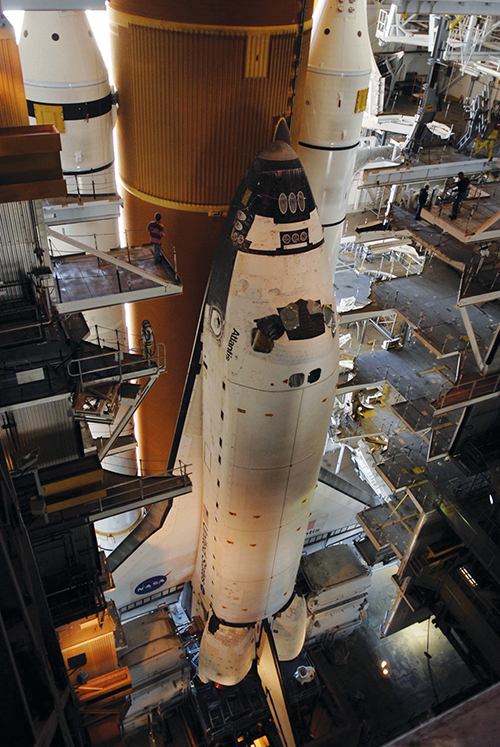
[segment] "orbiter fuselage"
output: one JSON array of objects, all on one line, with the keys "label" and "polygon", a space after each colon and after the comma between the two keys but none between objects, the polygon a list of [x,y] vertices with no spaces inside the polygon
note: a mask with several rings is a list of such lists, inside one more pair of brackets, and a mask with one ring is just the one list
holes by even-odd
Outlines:
[{"label": "orbiter fuselage", "polygon": [[[231,206],[216,253],[204,311],[203,363],[198,384],[203,387],[203,442],[202,527],[194,589],[205,612],[211,616],[203,636],[200,655],[200,677],[231,685],[245,675],[252,661],[253,625],[290,605],[334,399],[338,362],[333,286],[318,212],[304,171],[293,149],[286,142],[276,141],[259,153],[242,181]],[[305,628],[296,631],[296,655],[303,644]],[[297,614],[303,627],[306,615]]]}]

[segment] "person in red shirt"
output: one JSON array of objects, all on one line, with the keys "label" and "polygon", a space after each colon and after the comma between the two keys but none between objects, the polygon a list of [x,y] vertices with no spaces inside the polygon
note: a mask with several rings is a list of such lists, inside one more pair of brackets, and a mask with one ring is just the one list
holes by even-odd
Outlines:
[{"label": "person in red shirt", "polygon": [[162,257],[162,241],[164,233],[164,228],[161,222],[161,214],[156,212],[154,221],[152,221],[148,224],[147,229],[150,235],[150,240],[153,245],[154,251],[154,262],[155,264],[160,262]]}]

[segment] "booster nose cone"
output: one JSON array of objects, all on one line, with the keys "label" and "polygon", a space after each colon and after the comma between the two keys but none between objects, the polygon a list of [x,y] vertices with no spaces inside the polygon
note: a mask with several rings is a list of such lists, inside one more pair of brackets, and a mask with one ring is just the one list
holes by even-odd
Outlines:
[{"label": "booster nose cone", "polygon": [[312,40],[305,89],[305,103],[298,152],[315,196],[325,233],[325,242],[333,272],[336,265],[355,167],[355,153],[359,140],[363,116],[368,96],[371,67],[371,52],[368,30],[366,0],[354,0],[334,2],[324,0],[318,6],[315,18],[315,30]]}]

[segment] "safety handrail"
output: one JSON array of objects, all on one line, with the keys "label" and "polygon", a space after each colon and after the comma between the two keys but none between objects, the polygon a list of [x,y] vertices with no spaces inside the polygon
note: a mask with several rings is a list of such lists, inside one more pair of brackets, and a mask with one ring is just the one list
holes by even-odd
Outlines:
[{"label": "safety handrail", "polygon": [[[166,349],[164,343],[157,342],[154,355],[148,356],[143,348],[135,348],[128,350],[117,350],[103,351],[90,355],[80,357],[69,362],[67,366],[68,375],[73,378],[79,378],[82,384],[91,375],[115,372],[111,378],[123,379],[125,374],[129,379],[132,374],[138,375],[145,370],[144,364],[149,364],[149,368],[155,368],[160,372],[164,371],[166,366]],[[100,365],[84,369],[82,365],[93,360],[111,359],[110,365]],[[124,359],[124,355],[138,355],[138,359]],[[73,371],[76,365],[77,370]]]},{"label": "safety handrail", "polygon": [[494,374],[483,378],[456,384],[451,387],[447,388],[443,385],[433,406],[438,409],[444,405],[448,399],[454,403],[459,402],[470,402],[475,396],[480,397],[496,393],[500,388],[500,374]]},{"label": "safety handrail", "polygon": [[[140,489],[142,494],[144,487],[144,483],[148,480],[156,480],[155,485],[158,485],[159,480],[170,480],[173,478],[180,478],[184,485],[189,485],[190,482],[189,477],[192,473],[188,470],[193,465],[187,465],[179,461],[175,467],[169,470],[166,469],[157,473],[146,475],[137,475],[134,480],[130,478],[125,482],[116,484],[108,487],[108,495],[112,495],[116,497],[122,494],[129,493],[137,485]],[[124,490],[117,490],[122,488]]]}]

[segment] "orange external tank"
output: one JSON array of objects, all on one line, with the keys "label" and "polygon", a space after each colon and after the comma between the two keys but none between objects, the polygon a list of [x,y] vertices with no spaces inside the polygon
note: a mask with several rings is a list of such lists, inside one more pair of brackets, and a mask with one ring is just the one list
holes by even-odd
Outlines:
[{"label": "orange external tank", "polygon": [[25,93],[19,52],[13,27],[2,13],[2,7],[0,1],[0,127],[19,127],[29,125],[28,111]]},{"label": "orange external tank", "polygon": [[296,146],[300,128],[299,117],[308,55],[313,0],[191,0],[110,0],[108,7],[112,45],[114,76],[119,98],[118,131],[119,170],[123,188],[125,224],[132,244],[148,242],[147,225],[159,211],[165,228],[163,251],[169,258],[175,245],[178,272],[185,288],[183,296],[134,304],[131,308],[132,334],[139,334],[142,320],[147,319],[152,323],[156,340],[166,343],[167,369],[139,410],[136,425],[141,457],[151,472],[161,468],[168,459],[201,306],[224,213],[241,178],[255,154],[271,140],[281,116],[291,125],[292,143]]}]

